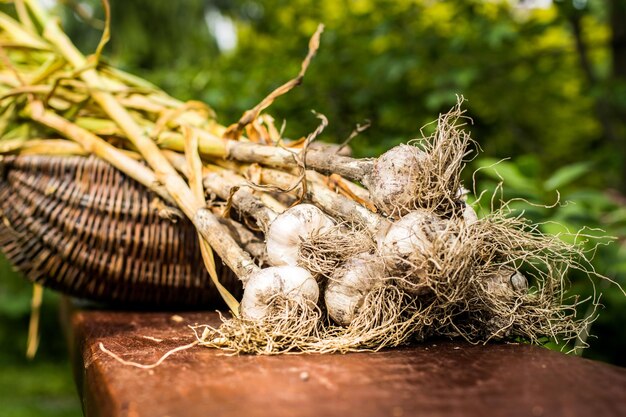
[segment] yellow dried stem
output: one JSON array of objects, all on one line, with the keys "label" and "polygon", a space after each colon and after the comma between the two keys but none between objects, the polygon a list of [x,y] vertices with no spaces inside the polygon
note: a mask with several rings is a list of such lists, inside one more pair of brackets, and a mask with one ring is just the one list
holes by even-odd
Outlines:
[{"label": "yellow dried stem", "polygon": [[20,138],[5,140],[7,139],[3,139],[0,143],[0,154],[5,154],[15,152],[19,150],[24,144],[27,139],[20,137]]},{"label": "yellow dried stem", "polygon": [[56,73],[60,70],[66,65],[66,61],[59,59],[57,56],[53,55],[30,77],[29,84],[38,84],[42,83],[46,80],[52,75]]},{"label": "yellow dried stem", "polygon": [[84,156],[89,155],[80,144],[63,139],[29,139],[24,142],[15,150],[18,155],[39,155],[62,156],[71,156],[75,155],[80,156]]},{"label": "yellow dried stem", "polygon": [[[187,161],[190,187],[194,194],[195,198],[199,200],[202,204],[205,204],[204,197],[204,190],[202,182],[202,163],[198,151],[198,142],[197,137],[189,127],[183,127],[185,142],[185,154]],[[204,264],[215,286],[232,313],[237,317],[239,313],[239,303],[225,287],[220,282],[217,273],[212,249],[203,236],[198,233],[201,252]]]},{"label": "yellow dried stem", "polygon": [[119,97],[118,100],[120,104],[127,108],[154,114],[158,116],[160,114],[170,108],[155,102],[149,98],[149,96],[138,94],[131,94],[130,96],[124,97]]},{"label": "yellow dried stem", "polygon": [[108,119],[104,119],[95,117],[76,117],[75,124],[87,130],[96,135],[101,136],[121,136],[122,133],[117,125],[112,121]]},{"label": "yellow dried stem", "polygon": [[18,85],[23,86],[25,82],[20,71],[14,66],[4,48],[0,43],[0,62],[5,65],[6,68],[11,72],[18,82]]},{"label": "yellow dried stem", "polygon": [[42,286],[38,284],[33,284],[33,292],[31,300],[31,308],[28,333],[26,356],[29,360],[35,357],[39,344],[39,326],[41,311],[41,306],[43,298],[43,292],[44,290]]},{"label": "yellow dried stem", "polygon": [[205,125],[208,119],[216,117],[214,113],[206,104],[196,101],[189,101],[176,108],[162,111],[160,116],[155,125],[151,135],[154,138],[158,137],[160,133],[167,129],[170,124],[177,126],[183,125],[199,127]]},{"label": "yellow dried stem", "polygon": [[88,67],[88,63],[86,59],[63,32],[56,21],[49,19],[45,21],[44,37],[50,41],[75,69],[88,68],[80,73],[80,77],[90,88],[92,97],[107,114],[120,128],[125,134],[128,139],[144,158],[153,170],[159,182],[162,183],[179,207],[190,220],[194,218],[196,211],[202,207],[196,201],[191,191],[185,182],[162,154],[154,142],[150,139],[125,108],[119,104],[114,96],[106,92],[107,87],[102,81],[96,70]]},{"label": "yellow dried stem", "polygon": [[14,2],[16,11],[20,22],[29,33],[37,34],[35,26],[30,17],[23,1],[24,0],[15,0]]},{"label": "yellow dried stem", "polygon": [[[228,154],[227,148],[229,141],[226,141],[211,133],[201,129],[192,128],[198,136],[200,154],[205,157],[227,158]],[[180,133],[169,131],[164,131],[157,137],[157,143],[161,148],[176,151],[184,151],[184,138]]]},{"label": "yellow dried stem", "polygon": [[225,131],[223,137],[231,139],[239,139],[244,128],[249,124],[258,118],[259,114],[273,103],[276,98],[287,93],[295,87],[302,83],[302,81],[310,63],[319,48],[321,34],[324,29],[324,24],[319,24],[316,31],[311,38],[309,42],[309,48],[308,53],[301,65],[301,69],[298,75],[273,91],[258,104],[253,108],[245,112],[241,118],[237,123],[232,125]]},{"label": "yellow dried stem", "polygon": [[[123,86],[129,86],[142,89],[153,92],[159,93],[163,92],[160,88],[148,81],[134,75],[108,65],[107,63],[101,62],[99,65],[99,69],[102,75],[106,76],[109,80],[114,81]],[[163,94],[161,101],[161,104],[172,107],[182,104],[182,102]]]},{"label": "yellow dried stem", "polygon": [[148,168],[128,156],[117,148],[98,137],[48,110],[44,110],[43,104],[39,101],[32,101],[28,107],[23,111],[35,121],[56,131],[66,137],[80,144],[87,152],[92,153],[105,160],[118,169],[148,188],[167,201],[172,201],[172,197],[169,194],[159,183],[155,174]]},{"label": "yellow dried stem", "polygon": [[99,61],[103,49],[110,39],[110,28],[111,18],[110,5],[108,0],[102,0],[103,10],[104,8],[105,18],[104,29],[100,41],[93,56],[96,66]]},{"label": "yellow dried stem", "polygon": [[[11,97],[16,96],[27,94],[48,94],[50,91],[50,87],[45,85],[21,85],[23,86],[16,87],[0,95],[0,101]],[[22,78],[19,82],[26,83]],[[3,54],[1,47],[0,48],[0,54]],[[4,56],[1,57],[4,58]]]},{"label": "yellow dried stem", "polygon": [[5,13],[0,12],[0,28],[9,35],[10,38],[16,43],[23,47],[42,50],[50,50],[50,46],[42,40],[38,36],[23,29],[19,22],[16,21]]}]

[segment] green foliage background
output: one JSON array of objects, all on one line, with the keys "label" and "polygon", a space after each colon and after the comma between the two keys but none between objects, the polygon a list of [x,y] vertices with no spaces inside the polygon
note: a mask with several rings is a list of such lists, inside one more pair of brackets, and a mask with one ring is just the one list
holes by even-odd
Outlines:
[{"label": "green foliage background", "polygon": [[[273,89],[297,73],[309,39],[319,21],[326,24],[322,45],[301,86],[276,102],[269,112],[280,122],[286,119],[285,136],[296,138],[305,135],[317,125],[311,109],[325,114],[331,122],[322,140],[343,141],[357,124],[369,119],[372,126],[351,143],[356,156],[374,156],[402,141],[420,136],[420,128],[454,105],[457,95],[463,95],[473,124],[469,128],[483,151],[467,168],[468,185],[476,168],[477,189],[492,191],[504,180],[504,198],[523,197],[536,204],[554,204],[559,189],[562,205],[549,209],[524,205],[528,217],[545,223],[547,233],[584,227],[601,228],[616,241],[599,249],[594,259],[595,269],[626,287],[626,169],[626,62],[626,39],[619,22],[626,21],[626,0],[560,0],[547,9],[526,9],[515,6],[525,1],[433,0],[290,0],[214,0],[198,1],[112,0],[113,37],[105,52],[110,62],[148,79],[178,98],[202,100],[214,107],[222,124],[230,124]],[[0,362],[24,377],[0,376],[0,392],[20,391],[11,404],[43,395],[59,399],[50,415],[70,415],[64,399],[72,392],[60,334],[54,319],[54,297],[47,299],[41,356],[24,368],[23,349],[29,301],[29,285],[19,282],[0,264],[0,322],[2,342]],[[624,366],[626,298],[615,285],[596,281],[604,308],[591,329],[590,347],[582,355]],[[100,35],[97,19],[103,17],[98,1],[64,1],[65,28],[86,53],[94,50]],[[233,23],[237,37],[236,49],[222,51],[215,35],[216,21]],[[588,280],[572,275],[572,291],[587,297],[593,290]],[[37,415],[26,405],[14,415]],[[48,385],[33,377],[44,374]]]}]

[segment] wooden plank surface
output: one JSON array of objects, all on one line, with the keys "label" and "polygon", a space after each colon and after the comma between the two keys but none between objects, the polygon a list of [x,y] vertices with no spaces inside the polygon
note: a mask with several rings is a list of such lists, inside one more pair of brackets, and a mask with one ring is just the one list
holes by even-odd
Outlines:
[{"label": "wooden plank surface", "polygon": [[166,350],[195,340],[187,325],[198,323],[219,324],[216,313],[176,313],[183,318],[182,323],[172,319],[173,313],[99,311],[66,308],[64,313],[74,357],[77,382],[87,416],[169,417],[222,416],[489,416],[626,416],[626,369],[574,357],[532,346],[498,344],[475,346],[460,342],[441,341],[376,353],[361,353],[342,355],[227,356],[219,351],[198,347],[173,355],[155,370],[145,370],[122,365],[100,351],[99,342],[125,359],[146,363],[155,362]]}]

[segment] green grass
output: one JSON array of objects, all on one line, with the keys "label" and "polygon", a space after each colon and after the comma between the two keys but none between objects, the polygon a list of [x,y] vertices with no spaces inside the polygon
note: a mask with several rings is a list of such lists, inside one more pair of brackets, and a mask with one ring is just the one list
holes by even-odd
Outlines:
[{"label": "green grass", "polygon": [[14,417],[57,416],[69,417],[82,415],[78,398],[75,390],[70,367],[67,361],[53,362],[35,360],[30,363],[20,363],[13,365],[2,366],[0,374],[0,393],[1,415]]},{"label": "green grass", "polygon": [[42,307],[40,332],[41,340],[37,356],[31,361],[27,360],[25,355],[32,286],[18,274],[14,273],[0,253],[0,416],[15,417],[73,417],[82,415],[80,403],[73,380],[64,336],[60,328],[58,310],[58,296],[46,290]]}]

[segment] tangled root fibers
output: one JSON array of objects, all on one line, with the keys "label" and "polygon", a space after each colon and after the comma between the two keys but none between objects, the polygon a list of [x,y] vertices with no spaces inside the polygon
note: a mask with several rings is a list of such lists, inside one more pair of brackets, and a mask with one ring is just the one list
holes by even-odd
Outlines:
[{"label": "tangled root fibers", "polygon": [[331,275],[334,270],[349,259],[363,252],[372,252],[375,247],[374,241],[370,235],[355,225],[346,223],[343,223],[327,229],[320,233],[312,235],[309,239],[302,241],[299,246],[299,258],[298,265],[308,270],[314,275],[327,277]]},{"label": "tangled root fibers", "polygon": [[[283,295],[277,295],[271,299],[268,305],[270,313],[260,320],[249,320],[235,317],[228,319],[222,318],[222,323],[217,329],[209,326],[199,326],[194,329],[201,345],[220,348],[232,352],[233,354],[244,353],[263,354],[267,355],[285,353],[296,351],[302,353],[302,347],[319,337],[321,313],[320,309],[312,302],[304,299],[296,300],[287,298]],[[198,336],[200,328],[203,329],[200,336]]]},{"label": "tangled root fibers", "polygon": [[397,346],[407,343],[415,336],[415,316],[418,309],[416,300],[392,284],[392,280],[384,280],[381,284],[372,289],[365,298],[356,316],[349,325],[345,327],[334,325],[329,323],[325,326],[317,339],[303,347],[304,351],[310,353],[319,353],[367,351],[377,351],[384,348]]},{"label": "tangled root fibers", "polygon": [[[444,315],[435,330],[438,334],[462,337],[471,342],[483,342],[493,339],[520,339],[536,343],[545,337],[562,342],[580,340],[580,335],[592,318],[579,318],[576,314],[576,306],[582,302],[575,297],[565,298],[567,272],[573,270],[581,271],[588,276],[598,276],[589,262],[581,244],[567,244],[558,237],[542,234],[537,225],[533,225],[519,216],[511,217],[505,208],[494,212],[481,220],[468,226],[461,225],[459,236],[461,252],[446,262],[448,273],[457,273],[453,281],[457,289],[448,291],[448,286],[433,286],[433,292],[438,300],[445,299],[452,304],[442,304]],[[530,282],[530,287],[516,287],[513,275],[517,270]],[[461,267],[453,266],[462,262],[467,263]],[[468,257],[467,261],[460,261],[464,257]]]}]

